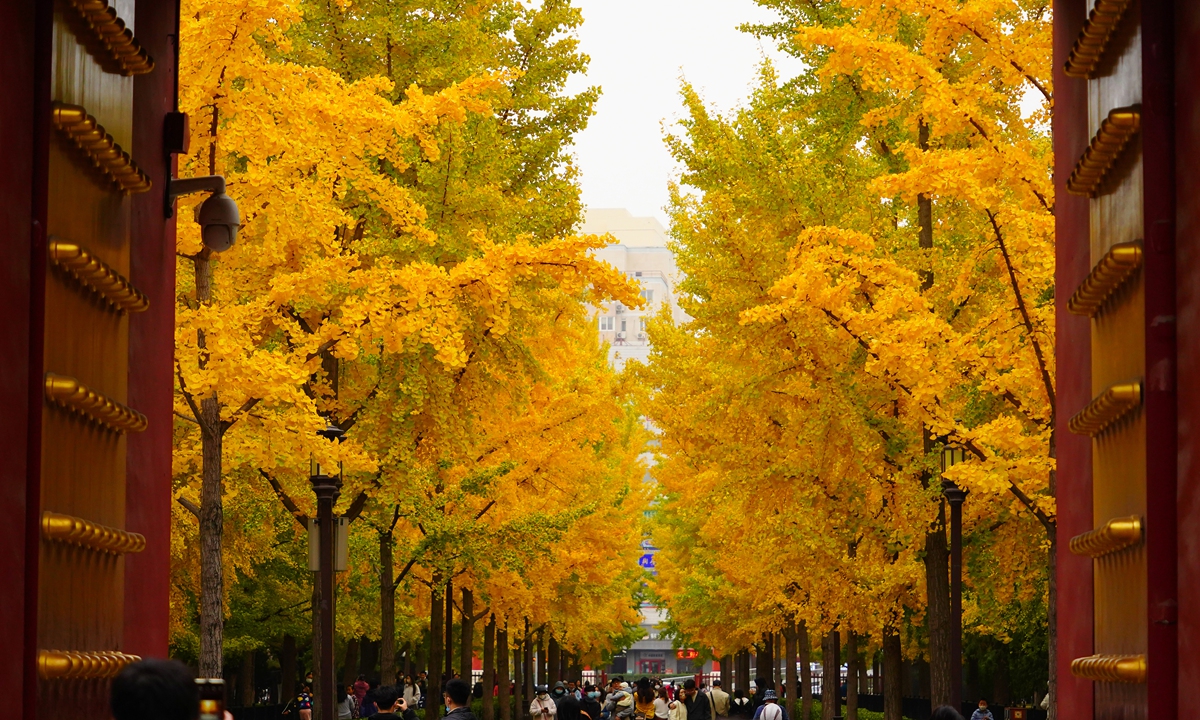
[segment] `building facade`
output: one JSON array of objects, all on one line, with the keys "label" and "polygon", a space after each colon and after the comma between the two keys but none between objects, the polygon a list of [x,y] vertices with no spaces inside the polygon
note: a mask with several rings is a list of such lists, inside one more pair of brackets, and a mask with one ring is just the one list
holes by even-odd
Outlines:
[{"label": "building facade", "polygon": [[[624,209],[588,210],[582,232],[586,234],[611,235],[618,241],[595,254],[638,282],[644,306],[635,309],[616,302],[607,303],[596,311],[595,320],[600,341],[608,345],[610,363],[619,370],[630,359],[647,363],[653,342],[647,329],[648,319],[667,311],[676,323],[685,322],[689,317],[679,308],[676,288],[680,276],[672,251],[667,247],[668,235],[657,219],[650,217],[636,217]],[[711,662],[697,667],[694,650],[674,648],[671,640],[662,636],[661,626],[667,611],[646,603],[641,609],[644,637],[615,659],[611,672],[633,675],[690,675],[699,670],[712,671]],[[654,557],[656,550],[647,538],[643,543],[640,564],[651,573],[655,572]],[[644,459],[651,467],[654,459],[648,452]],[[648,471],[645,482],[654,482]]]},{"label": "building facade", "polygon": [[679,274],[673,254],[667,246],[668,237],[661,223],[653,217],[635,217],[623,209],[598,209],[587,211],[582,234],[612,235],[618,242],[596,252],[596,256],[608,262],[639,284],[644,304],[642,308],[632,308],[618,302],[605,303],[595,314],[600,341],[608,343],[610,361],[619,370],[629,358],[646,362],[650,352],[650,340],[646,322],[666,306],[677,323],[687,318],[677,304],[676,289]]}]

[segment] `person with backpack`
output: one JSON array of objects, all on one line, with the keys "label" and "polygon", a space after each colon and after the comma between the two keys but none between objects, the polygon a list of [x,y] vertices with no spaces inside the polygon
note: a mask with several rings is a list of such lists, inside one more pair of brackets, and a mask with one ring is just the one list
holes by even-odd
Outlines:
[{"label": "person with backpack", "polygon": [[778,703],[778,698],[774,689],[766,689],[762,695],[763,703],[755,713],[754,720],[790,720],[786,709]]}]

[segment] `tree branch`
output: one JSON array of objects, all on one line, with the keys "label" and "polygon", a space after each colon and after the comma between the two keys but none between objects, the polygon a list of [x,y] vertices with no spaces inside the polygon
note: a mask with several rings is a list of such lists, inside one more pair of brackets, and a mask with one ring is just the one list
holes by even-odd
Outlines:
[{"label": "tree branch", "polygon": [[266,479],[271,486],[277,497],[301,527],[307,530],[309,518],[298,507],[291,497],[286,492],[274,477],[261,468],[259,471],[260,475]]},{"label": "tree branch", "polygon": [[1021,317],[1035,354],[1044,388],[1050,405],[1051,425],[1056,413],[1056,399],[1053,381],[1046,360],[1017,279],[1015,269],[995,215],[990,209],[985,211],[991,224],[1002,255]]},{"label": "tree branch", "polygon": [[199,520],[200,515],[200,508],[193,502],[182,497],[177,497],[176,499],[179,504],[190,512]]}]

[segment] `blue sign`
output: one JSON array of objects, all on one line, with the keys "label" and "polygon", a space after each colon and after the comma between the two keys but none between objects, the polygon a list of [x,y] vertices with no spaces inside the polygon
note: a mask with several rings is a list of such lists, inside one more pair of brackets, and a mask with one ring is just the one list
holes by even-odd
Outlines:
[{"label": "blue sign", "polygon": [[643,555],[639,560],[639,565],[646,569],[654,569],[655,565],[654,560],[654,556],[651,552]]}]

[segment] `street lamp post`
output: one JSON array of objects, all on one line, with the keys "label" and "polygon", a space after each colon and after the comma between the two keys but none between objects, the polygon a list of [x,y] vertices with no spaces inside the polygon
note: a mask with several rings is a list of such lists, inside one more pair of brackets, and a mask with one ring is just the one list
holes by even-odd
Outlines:
[{"label": "street lamp post", "polygon": [[[950,506],[951,542],[950,569],[951,636],[950,657],[950,705],[961,712],[963,683],[962,674],[962,653],[962,506],[968,491],[958,487],[954,482],[942,478],[943,493]],[[943,442],[941,467],[942,473],[964,459],[964,449]]]},{"label": "street lamp post", "polygon": [[[320,595],[319,619],[320,645],[319,677],[315,678],[317,695],[319,699],[320,717],[316,720],[336,720],[336,704],[332,699],[336,697],[334,640],[335,534],[333,508],[342,488],[341,463],[336,469],[336,476],[328,473],[334,468],[324,468],[314,454],[310,462],[310,481],[317,500],[318,550],[319,563],[318,584]],[[321,437],[338,442],[345,438],[342,430],[331,423],[318,433]]]}]

